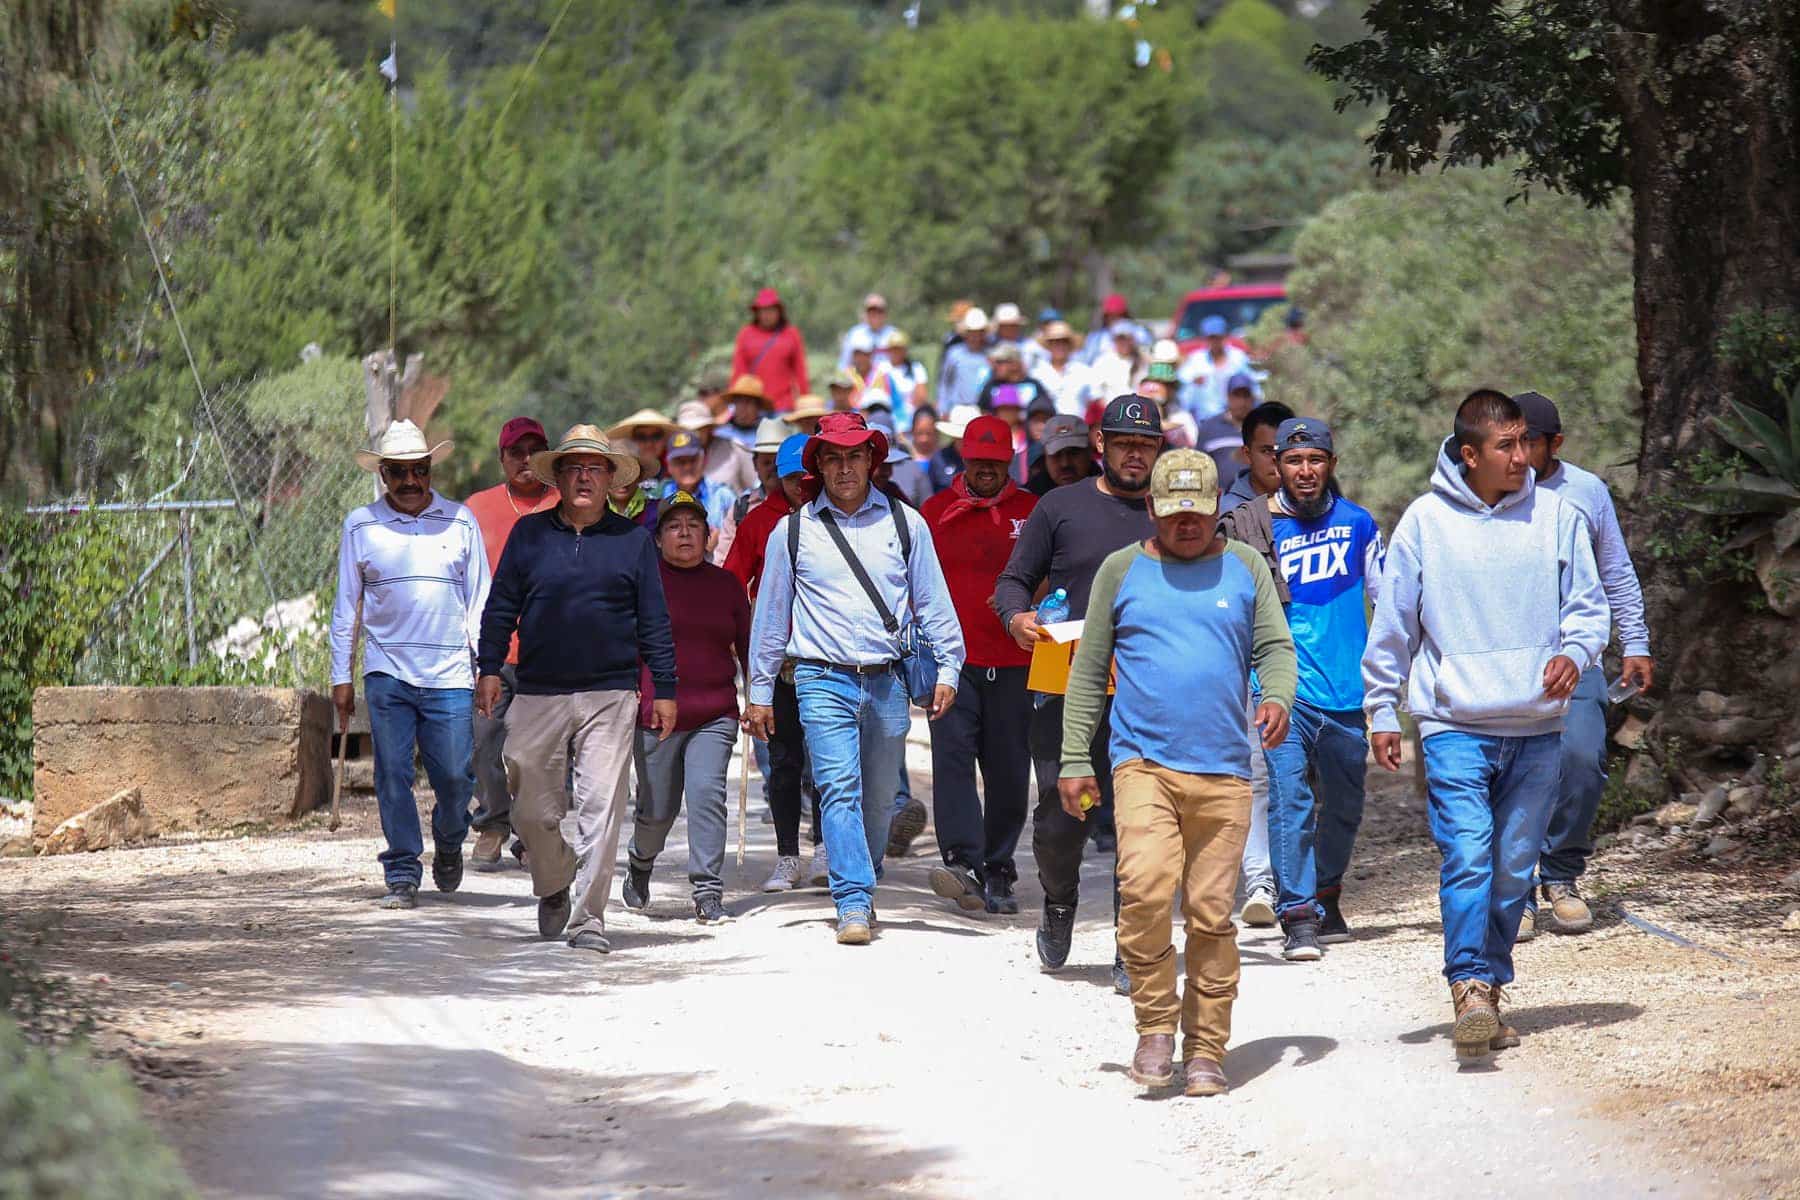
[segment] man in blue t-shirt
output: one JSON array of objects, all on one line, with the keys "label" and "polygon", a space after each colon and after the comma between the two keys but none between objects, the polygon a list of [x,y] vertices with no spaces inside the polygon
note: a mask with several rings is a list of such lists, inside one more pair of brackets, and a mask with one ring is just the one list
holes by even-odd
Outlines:
[{"label": "man in blue t-shirt", "polygon": [[1361,663],[1368,632],[1365,602],[1374,603],[1386,555],[1380,532],[1370,513],[1339,495],[1332,483],[1337,462],[1330,429],[1324,422],[1306,417],[1284,420],[1277,429],[1275,449],[1282,486],[1268,498],[1275,557],[1290,594],[1287,612],[1298,661],[1297,699],[1291,714],[1291,735],[1268,753],[1271,857],[1278,888],[1277,910],[1284,932],[1283,958],[1310,962],[1321,957],[1320,943],[1349,941],[1350,933],[1339,908],[1340,889],[1363,813],[1367,744]]}]

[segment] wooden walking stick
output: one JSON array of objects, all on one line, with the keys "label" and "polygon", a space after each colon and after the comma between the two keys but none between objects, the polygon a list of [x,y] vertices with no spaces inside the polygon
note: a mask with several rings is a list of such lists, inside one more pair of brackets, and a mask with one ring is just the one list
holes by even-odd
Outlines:
[{"label": "wooden walking stick", "polygon": [[747,728],[742,734],[742,759],[740,771],[739,809],[737,863],[741,870],[745,860],[745,845],[747,834],[747,798],[749,761],[752,754],[752,740]]},{"label": "wooden walking stick", "polygon": [[[340,744],[336,763],[327,831],[336,832],[340,826],[340,801],[345,779],[349,718],[340,714]],[[351,688],[354,697],[356,655],[357,645],[360,635],[362,604],[362,597],[358,596],[352,634],[351,665]]]}]

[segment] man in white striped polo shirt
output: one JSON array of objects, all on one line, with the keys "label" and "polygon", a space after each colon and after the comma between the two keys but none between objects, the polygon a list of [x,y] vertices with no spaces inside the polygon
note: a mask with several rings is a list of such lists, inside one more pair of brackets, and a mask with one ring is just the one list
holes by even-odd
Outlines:
[{"label": "man in white striped polo shirt", "polygon": [[435,794],[433,879],[439,891],[450,892],[460,886],[473,785],[473,653],[490,584],[490,572],[479,527],[467,508],[434,492],[430,469],[453,449],[449,441],[428,448],[420,429],[403,419],[390,424],[373,449],[355,454],[360,466],[379,473],[386,490],[381,498],[348,514],[340,539],[337,592],[331,627],[332,700],[345,727],[354,709],[353,644],[359,622],[364,643],[364,688],[369,707],[379,813],[387,848],[380,856],[388,889],[383,908],[413,909],[421,879],[422,834],[413,794],[415,745]]}]

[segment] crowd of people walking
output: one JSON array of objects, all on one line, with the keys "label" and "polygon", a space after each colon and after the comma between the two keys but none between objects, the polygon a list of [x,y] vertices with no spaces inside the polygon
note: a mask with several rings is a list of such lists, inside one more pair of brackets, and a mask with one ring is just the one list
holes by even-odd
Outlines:
[{"label": "crowd of people walking", "polygon": [[[382,496],[345,517],[331,634],[333,702],[346,724],[355,707],[355,645],[375,753],[387,908],[415,907],[425,850],[414,790],[416,757],[430,780],[433,885],[455,892],[465,867],[491,872],[514,858],[530,872],[541,936],[604,953],[618,842],[629,827],[620,902],[641,910],[675,819],[687,812],[687,880],[697,922],[727,923],[728,772],[741,733],[756,764],[777,858],[762,890],[828,887],[839,945],[874,941],[885,860],[908,852],[929,818],[912,793],[904,752],[915,706],[930,720],[934,893],[969,915],[1018,913],[1016,849],[1027,828],[1042,895],[1035,946],[1043,971],[1063,970],[1071,953],[1085,855],[1113,855],[1114,984],[1136,1013],[1132,1078],[1201,1095],[1221,1093],[1239,966],[1234,919],[1280,929],[1283,959],[1306,964],[1356,936],[1345,886],[1363,813],[1366,765],[1399,770],[1407,724],[1418,733],[1440,872],[1445,964],[1457,1057],[1475,1060],[1520,1042],[1501,1011],[1516,942],[1544,927],[1579,933],[1593,922],[1579,889],[1604,776],[1605,650],[1617,627],[1627,688],[1648,689],[1654,674],[1638,583],[1604,482],[1563,459],[1557,406],[1538,392],[1472,391],[1449,418],[1430,485],[1385,539],[1374,516],[1345,497],[1330,424],[1262,397],[1256,366],[1219,321],[1185,357],[1109,295],[1085,340],[1053,309],[1028,337],[1019,305],[959,306],[935,384],[875,293],[841,341],[825,398],[811,392],[804,341],[774,289],[761,290],[735,343],[731,367],[667,414],[646,408],[607,428],[577,423],[553,444],[539,421],[516,416],[497,431],[500,483],[457,503],[433,488],[432,470],[452,449],[396,421],[357,460],[380,477]],[[1184,918],[1185,982],[1178,987],[1170,902]]]}]

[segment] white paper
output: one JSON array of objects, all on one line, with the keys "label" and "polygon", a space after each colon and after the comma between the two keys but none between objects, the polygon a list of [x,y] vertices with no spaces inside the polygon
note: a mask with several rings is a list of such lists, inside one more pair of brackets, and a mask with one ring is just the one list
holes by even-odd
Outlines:
[{"label": "white paper", "polygon": [[1084,621],[1079,619],[1053,623],[1040,626],[1041,630],[1047,635],[1050,641],[1057,644],[1065,644],[1079,640],[1082,636]]}]

